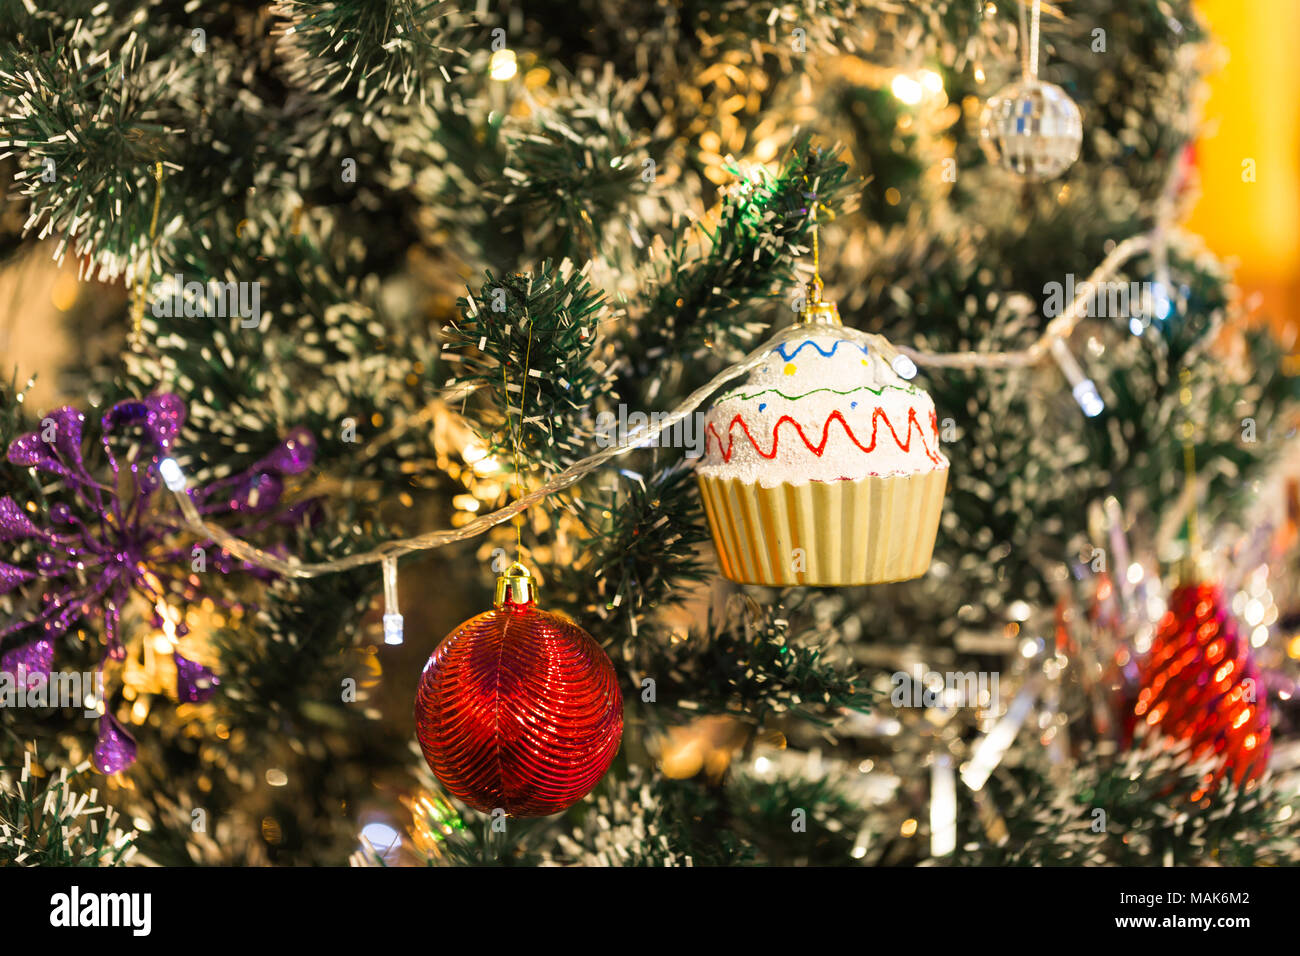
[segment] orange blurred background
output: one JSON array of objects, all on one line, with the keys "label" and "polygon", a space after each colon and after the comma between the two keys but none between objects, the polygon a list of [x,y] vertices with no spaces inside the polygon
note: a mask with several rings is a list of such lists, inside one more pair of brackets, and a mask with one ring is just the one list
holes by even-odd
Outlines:
[{"label": "orange blurred background", "polygon": [[1300,322],[1300,2],[1296,0],[1200,0],[1198,6],[1222,52],[1222,65],[1208,77],[1209,95],[1204,112],[1204,130],[1196,147],[1201,194],[1186,226],[1204,237],[1210,250],[1237,263],[1237,280],[1254,311],[1270,323],[1293,354]]}]

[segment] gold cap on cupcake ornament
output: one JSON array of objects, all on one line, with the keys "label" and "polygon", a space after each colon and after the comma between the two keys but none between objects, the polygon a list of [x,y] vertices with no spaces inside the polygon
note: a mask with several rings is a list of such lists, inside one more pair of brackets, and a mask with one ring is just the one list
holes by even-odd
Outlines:
[{"label": "gold cap on cupcake ornament", "polygon": [[799,313],[798,323],[808,325],[815,324],[837,326],[842,325],[836,302],[822,299],[823,284],[820,276],[815,274],[812,280],[806,286],[806,296],[803,311]]}]

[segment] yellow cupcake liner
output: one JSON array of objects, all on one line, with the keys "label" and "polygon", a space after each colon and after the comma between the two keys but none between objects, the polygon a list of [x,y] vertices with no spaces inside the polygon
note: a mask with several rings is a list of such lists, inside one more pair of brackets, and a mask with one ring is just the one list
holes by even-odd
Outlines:
[{"label": "yellow cupcake liner", "polygon": [[924,575],[930,564],[940,519],[948,468],[923,473],[889,476],[869,476],[860,480],[778,485],[770,488],[734,479],[697,476],[723,575],[739,583],[773,586],[853,586],[906,580]]}]

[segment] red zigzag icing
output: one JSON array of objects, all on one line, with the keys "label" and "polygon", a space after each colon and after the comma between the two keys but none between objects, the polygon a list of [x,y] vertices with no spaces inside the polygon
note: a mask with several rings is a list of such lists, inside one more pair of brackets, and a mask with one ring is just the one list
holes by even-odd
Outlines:
[{"label": "red zigzag icing", "polygon": [[[730,434],[738,422],[759,456],[774,460],[778,450],[780,428],[782,424],[788,423],[793,426],[808,450],[820,458],[828,442],[829,432],[832,421],[838,420],[850,440],[866,454],[876,448],[878,420],[883,419],[896,444],[904,452],[909,451],[912,438],[912,426],[916,426],[923,448],[929,460],[936,464],[943,464],[943,459],[930,449],[924,438],[924,428],[918,420],[915,407],[909,408],[907,436],[905,440],[900,440],[885,411],[879,405],[873,412],[871,442],[867,445],[862,445],[838,409],[826,419],[820,443],[816,445],[810,442],[801,425],[788,415],[783,415],[774,426],[771,452],[766,452],[759,446],[742,414],[735,415],[728,428],[728,441],[724,449],[721,437],[711,422],[706,428],[706,443],[710,435],[716,440],[724,462],[730,462],[733,453],[734,441]],[[930,415],[932,428],[937,442],[937,412]]]}]

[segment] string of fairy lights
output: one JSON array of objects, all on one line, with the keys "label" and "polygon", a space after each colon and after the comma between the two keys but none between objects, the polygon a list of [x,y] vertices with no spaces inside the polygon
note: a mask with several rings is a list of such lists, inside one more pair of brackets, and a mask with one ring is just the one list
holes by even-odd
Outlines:
[{"label": "string of fairy lights", "polygon": [[[782,330],[714,377],[668,413],[651,416],[647,424],[631,430],[624,441],[575,462],[544,483],[501,507],[458,526],[391,540],[375,548],[336,559],[313,562],[273,554],[204,519],[187,492],[188,478],[174,457],[162,460],[158,466],[165,485],[173,493],[187,530],[207,538],[243,562],[291,579],[309,579],[375,564],[381,564],[385,599],[383,622],[386,644],[402,642],[402,616],[398,608],[397,559],[472,539],[513,518],[547,498],[568,489],[613,459],[650,444],[701,406],[718,389],[757,367],[797,324]],[[1157,202],[1155,227],[1116,244],[1077,290],[1073,298],[1029,346],[1016,350],[939,352],[892,344],[881,336],[844,328],[843,335],[875,348],[902,378],[913,379],[920,366],[966,370],[1005,370],[1039,365],[1050,357],[1057,363],[1084,415],[1098,417],[1106,407],[1098,389],[1071,353],[1068,341],[1081,319],[1091,314],[1089,307],[1096,290],[1118,273],[1126,263],[1147,252],[1154,257],[1159,316],[1167,315],[1169,282],[1167,244],[1176,221],[1176,204],[1185,171],[1176,163]],[[1026,75],[1036,76],[1039,0],[1033,0],[1032,27],[1022,26]],[[493,79],[508,80],[517,68],[514,52],[504,48],[494,51],[490,67]],[[819,268],[814,263],[814,283],[820,283]],[[812,229],[815,244],[818,227],[814,217]],[[523,368],[524,382],[532,370]]]},{"label": "string of fairy lights", "polygon": [[[458,528],[441,529],[390,541],[372,549],[332,560],[313,562],[274,555],[204,519],[186,491],[189,480],[175,458],[166,458],[158,465],[166,487],[173,493],[188,529],[207,537],[237,559],[288,578],[309,579],[375,564],[382,565],[385,588],[385,637],[390,644],[401,642],[401,623],[396,590],[397,558],[431,550],[480,536],[549,497],[567,489],[614,458],[646,446],[696,410],[721,387],[756,368],[796,325],[786,328],[696,390],[670,412],[632,430],[625,441],[575,462],[550,480],[496,510],[477,517]],[[891,344],[881,336],[845,328],[843,333],[877,349],[903,378],[913,378],[919,366],[991,370],[1035,366],[1050,357],[1057,361],[1083,413],[1093,418],[1105,408],[1095,383],[1084,375],[1066,342],[1085,313],[1093,289],[1110,278],[1127,262],[1163,242],[1168,230],[1160,228],[1119,243],[1093,272],[1064,311],[1049,324],[1039,338],[1025,349],[1010,351],[939,353]]]}]

